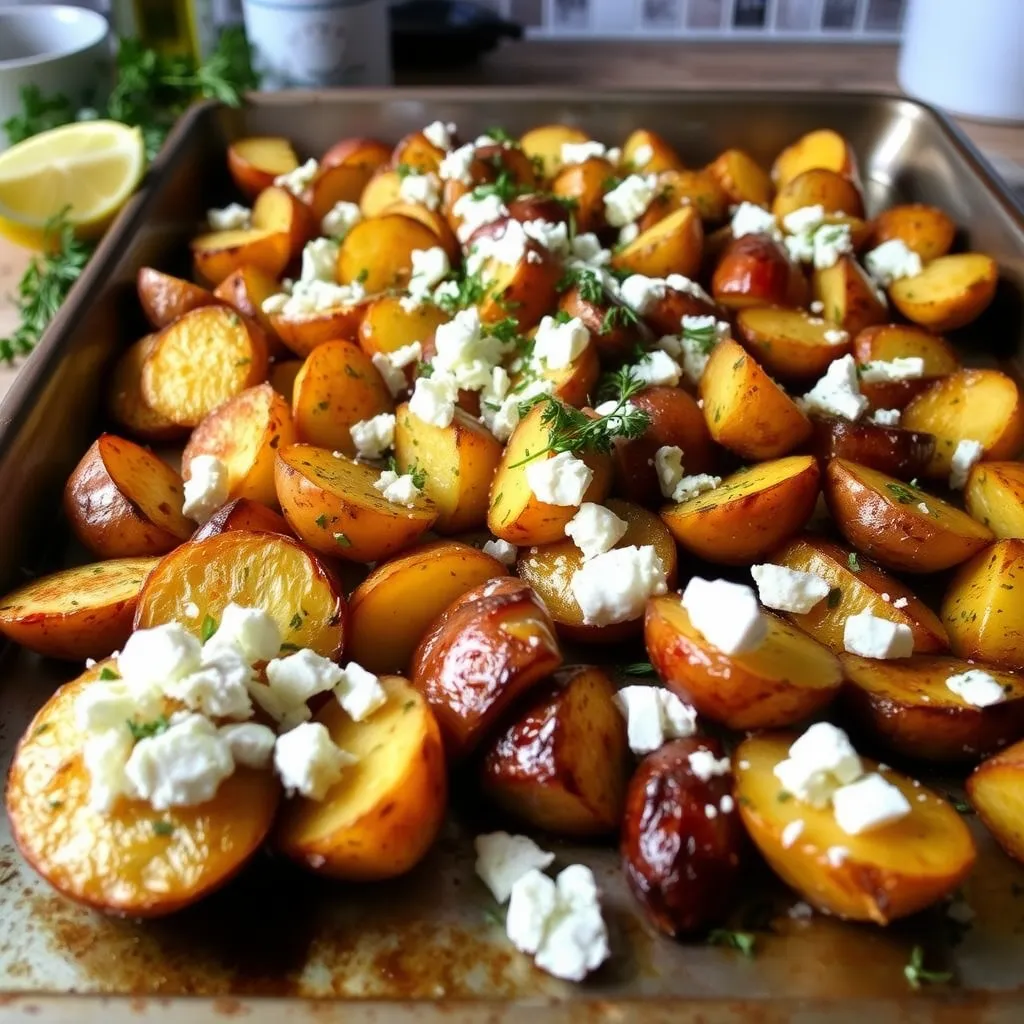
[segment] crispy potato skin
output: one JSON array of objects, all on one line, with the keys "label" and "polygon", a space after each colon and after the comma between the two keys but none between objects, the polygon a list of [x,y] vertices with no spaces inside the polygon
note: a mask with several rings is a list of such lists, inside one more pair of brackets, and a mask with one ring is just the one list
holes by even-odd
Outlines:
[{"label": "crispy potato skin", "polygon": [[872,245],[877,246],[887,241],[897,239],[919,254],[924,262],[929,262],[947,254],[952,247],[955,238],[956,226],[950,217],[935,206],[920,203],[898,205],[882,211],[874,218]]},{"label": "crispy potato skin", "polygon": [[895,427],[886,427],[865,419],[855,423],[840,417],[812,416],[811,451],[824,467],[832,459],[839,458],[865,465],[898,479],[911,480],[924,474],[929,465],[935,449],[936,440],[932,434]]},{"label": "crispy potato skin", "polygon": [[290,232],[254,228],[211,232],[195,237],[190,244],[195,275],[213,288],[241,267],[252,265],[275,277],[283,273],[292,255],[293,241]]},{"label": "crispy potato skin", "polygon": [[142,390],[142,370],[145,362],[156,342],[156,335],[147,335],[130,346],[118,359],[110,379],[107,403],[109,414],[115,423],[140,440],[158,442],[175,440],[187,433],[187,428],[177,424],[169,418],[157,412],[148,404]]},{"label": "crispy potato skin", "polygon": [[630,759],[624,720],[614,702],[615,689],[604,670],[591,666],[576,666],[556,672],[550,685],[533,690],[515,719],[484,748],[481,771],[481,788],[486,798],[528,825],[560,836],[585,837],[616,833],[622,820]]},{"label": "crispy potato skin", "polygon": [[999,267],[991,257],[980,253],[959,253],[937,257],[926,265],[920,275],[895,281],[889,290],[890,298],[898,310],[911,321],[938,332],[953,330],[972,322],[986,309],[994,298],[999,276]]},{"label": "crispy potato skin", "polygon": [[0,598],[0,634],[43,656],[78,661],[104,658],[123,645],[130,635],[139,596],[146,577],[159,560],[155,557],[118,559],[64,570],[29,582]]},{"label": "crispy potato skin", "polygon": [[581,129],[561,124],[539,126],[529,130],[520,137],[520,146],[527,157],[538,160],[543,176],[546,180],[552,180],[563,165],[561,154],[563,143],[577,144],[587,142],[590,138]]},{"label": "crispy potato skin", "polygon": [[811,290],[813,299],[822,303],[824,317],[851,335],[855,335],[868,327],[883,323],[888,319],[888,308],[866,273],[852,256],[847,254],[840,257],[833,266],[823,269],[814,269],[811,276]]},{"label": "crispy potato skin", "polygon": [[437,171],[444,156],[444,151],[433,145],[422,132],[418,131],[405,136],[395,147],[391,156],[391,166],[396,167],[405,165],[423,173],[433,172]]},{"label": "crispy potato skin", "polygon": [[438,243],[436,235],[419,221],[397,214],[384,213],[376,217],[361,221],[346,236],[340,248],[338,259],[338,278],[340,283],[348,284],[360,279],[369,295],[393,287],[405,287],[411,275],[411,254],[413,250],[431,248]]},{"label": "crispy potato skin", "polygon": [[1016,676],[987,668],[1008,690],[1006,701],[980,709],[965,702],[946,686],[946,679],[979,666],[974,663],[942,656],[916,655],[910,658],[886,661],[862,658],[845,652],[839,656],[847,683],[843,692],[843,702],[849,713],[874,739],[902,756],[938,762],[977,762],[1024,735],[1024,683]]},{"label": "crispy potato skin", "polygon": [[974,518],[992,530],[996,537],[1024,539],[1024,463],[987,461],[972,467],[964,493],[965,504],[968,511]]},{"label": "crispy potato skin", "polygon": [[681,206],[647,229],[612,257],[612,267],[661,278],[677,272],[691,278],[698,273],[702,264],[703,234],[702,223],[698,212],[693,206]]},{"label": "crispy potato skin", "polygon": [[288,239],[289,253],[291,260],[300,257],[305,244],[319,233],[320,219],[324,213],[318,214],[304,201],[282,186],[271,186],[260,193],[252,208],[252,224],[255,229],[273,231],[286,235]]},{"label": "crispy potato skin", "polygon": [[507,568],[491,556],[461,542],[443,540],[426,544],[389,560],[375,568],[352,594],[349,608],[351,640],[347,652],[348,657],[376,674],[408,671],[415,650],[431,626],[447,607],[466,593],[492,578],[509,575]]},{"label": "crispy potato skin", "polygon": [[275,278],[259,268],[251,265],[246,265],[233,272],[216,287],[213,293],[215,297],[258,324],[266,336],[270,355],[275,359],[285,359],[290,353],[277,334],[272,318],[262,310],[263,301],[280,291],[279,283]]},{"label": "crispy potato skin", "polygon": [[967,795],[979,817],[1008,856],[1024,863],[1024,805],[1021,800],[1024,789],[1021,784],[1024,767],[1024,741],[1020,741],[985,761],[976,768],[966,782]]},{"label": "crispy potato skin", "polygon": [[320,161],[321,167],[331,167],[339,165],[350,165],[369,168],[373,170],[385,165],[390,161],[393,148],[386,143],[377,139],[364,137],[349,137],[340,140],[332,145],[324,154]]},{"label": "crispy potato skin", "polygon": [[645,641],[651,660],[667,687],[710,719],[734,729],[775,728],[804,720],[824,708],[839,692],[842,676],[838,659],[825,647],[783,619],[768,614],[769,634],[759,649],[744,655],[728,656],[710,644],[693,626],[678,594],[670,594],[649,600],[645,620]]},{"label": "crispy potato skin", "polygon": [[[145,802],[121,799],[108,814],[95,811],[89,806],[90,777],[82,758],[83,736],[75,723],[74,702],[85,687],[95,684],[105,666],[102,662],[59,689],[39,711],[17,747],[8,777],[6,801],[13,837],[26,861],[50,884],[67,898],[107,913],[133,917],[158,917],[195,903],[231,879],[258,850],[271,827],[278,804],[279,786],[272,772],[241,768],[223,782],[214,798],[204,804],[157,813]],[[166,833],[154,829],[154,820],[164,820],[172,830]]]},{"label": "crispy potato skin", "polygon": [[785,250],[768,235],[744,235],[728,242],[714,270],[711,289],[714,300],[725,308],[732,310],[754,305],[790,306],[791,266]]},{"label": "crispy potato skin", "polygon": [[[943,799],[911,779],[863,758],[866,772],[876,771],[904,792],[912,808],[908,816],[881,829],[849,836],[838,827],[831,808],[817,809],[796,799],[780,800],[781,785],[772,770],[786,756],[795,734],[762,734],[744,740],[735,751],[737,800],[746,830],[774,871],[814,907],[845,919],[885,925],[927,907],[954,891],[970,873],[977,855],[970,832],[957,812]],[[782,838],[785,826],[802,819],[804,827],[798,839],[787,847]],[[828,850],[841,846],[847,854],[837,865],[830,860]]]},{"label": "crispy potato skin", "polygon": [[317,347],[328,342],[339,340],[352,340],[357,339],[368,304],[362,301],[333,307],[319,313],[296,316],[280,314],[271,314],[270,319],[275,332],[287,349],[298,356],[306,357]]},{"label": "crispy potato skin", "polygon": [[803,171],[780,186],[772,205],[772,211],[779,220],[798,209],[821,205],[827,213],[844,214],[859,218],[864,216],[863,199],[854,181],[835,170],[822,167],[812,167]]},{"label": "crispy potato skin", "polygon": [[419,644],[413,656],[411,679],[433,710],[441,729],[448,760],[458,761],[476,749],[506,709],[521,696],[560,666],[562,658],[550,615],[528,585],[516,579],[496,578],[469,591],[447,608]]},{"label": "crispy potato skin", "polygon": [[183,486],[180,476],[154,454],[134,443],[110,434],[103,434],[90,447],[69,478],[64,490],[63,507],[73,532],[88,549],[101,558],[122,558],[164,554],[189,538],[195,525],[182,514]]},{"label": "crispy potato skin", "polygon": [[747,201],[763,206],[770,206],[773,190],[771,179],[757,163],[744,150],[730,149],[720,154],[706,169],[713,175],[728,197],[731,205]]},{"label": "crispy potato skin", "polygon": [[806,171],[819,168],[829,169],[854,181],[858,179],[857,161],[852,147],[840,134],[830,129],[817,129],[806,134],[786,148],[776,157],[771,170],[771,177],[777,187],[782,188]]},{"label": "crispy potato skin", "polygon": [[[684,167],[683,161],[675,150],[663,137],[652,131],[645,129],[636,129],[630,133],[623,144],[621,164],[625,168],[631,168],[634,173],[657,173],[667,171],[681,171]],[[650,150],[650,156],[644,161],[637,160],[638,152],[646,148]]]},{"label": "crispy potato skin", "polygon": [[250,137],[237,140],[228,146],[227,161],[229,171],[235,184],[249,199],[253,199],[264,189],[273,185],[274,178],[282,174],[286,174],[298,167],[298,159],[289,140],[279,137]]},{"label": "crispy potato skin", "polygon": [[[625,875],[630,888],[654,927],[671,937],[702,931],[725,920],[731,910],[739,884],[745,838],[740,819],[734,804],[721,809],[724,798],[732,802],[732,772],[702,780],[690,768],[689,755],[702,749],[722,758],[721,743],[712,737],[692,737],[673,741],[646,756],[630,780],[620,847]],[[716,812],[711,817],[707,811],[710,806]]]},{"label": "crispy potato skin", "polygon": [[238,498],[226,503],[191,537],[193,542],[205,540],[222,533],[238,530],[253,532],[279,533],[289,537],[293,536],[285,519],[277,512],[265,505],[248,498]]},{"label": "crispy potato skin", "polygon": [[214,294],[199,286],[150,267],[141,267],[137,273],[136,283],[139,300],[144,313],[152,326],[159,330],[191,310],[203,306],[217,304],[218,300]]},{"label": "crispy potato skin", "polygon": [[678,169],[663,170],[658,176],[659,192],[639,221],[640,230],[644,231],[676,209],[689,205],[695,208],[706,226],[716,224],[726,219],[730,203],[728,195],[708,168],[694,170]]},{"label": "crispy potato skin", "polygon": [[769,306],[751,306],[740,309],[736,315],[736,329],[744,345],[770,374],[784,378],[800,380],[816,379],[824,373],[832,361],[846,354],[851,347],[849,336],[839,331],[840,342],[834,340],[836,329],[824,320],[803,310]]},{"label": "crispy potato skin", "polygon": [[481,276],[487,287],[487,292],[478,304],[481,320],[485,323],[496,323],[513,316],[522,333],[538,324],[544,315],[557,304],[557,286],[562,277],[561,264],[541,247],[531,241],[526,248],[526,253],[514,267],[503,264],[493,259],[487,261],[481,271]]},{"label": "crispy potato skin", "polygon": [[298,797],[287,802],[276,825],[273,841],[278,850],[307,869],[326,876],[351,881],[374,881],[396,877],[412,869],[428,853],[442,825],[447,801],[447,774],[441,737],[436,720],[422,696],[402,677],[386,676],[380,680],[387,695],[387,703],[362,723],[354,723],[335,700],[327,701],[315,717],[326,727],[335,743],[358,758],[357,764],[344,768],[342,777],[320,802]]},{"label": "crispy potato skin", "polygon": [[579,164],[565,166],[552,178],[551,191],[555,196],[576,200],[575,215],[578,233],[601,231],[606,225],[604,202],[604,183],[615,174],[615,169],[609,161],[600,157],[591,157]]}]

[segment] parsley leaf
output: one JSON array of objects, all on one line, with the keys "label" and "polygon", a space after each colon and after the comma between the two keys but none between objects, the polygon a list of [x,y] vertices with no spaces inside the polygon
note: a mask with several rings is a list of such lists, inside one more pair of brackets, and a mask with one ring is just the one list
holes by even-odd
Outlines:
[{"label": "parsley leaf", "polygon": [[909,962],[904,966],[904,975],[911,987],[919,990],[923,984],[946,983],[952,979],[952,973],[947,971],[933,971],[924,967],[924,952],[922,947],[918,945],[913,948]]},{"label": "parsley leaf", "polygon": [[909,486],[898,483],[886,483],[886,488],[896,500],[899,504],[912,504],[916,503],[920,500],[915,491]]},{"label": "parsley leaf", "polygon": [[655,674],[655,670],[652,664],[648,662],[642,662],[626,665],[623,670],[625,674],[633,676],[649,676]]},{"label": "parsley leaf", "polygon": [[600,273],[593,268],[581,267],[575,267],[567,270],[557,284],[557,290],[561,293],[575,287],[584,301],[594,303],[603,303],[606,299],[605,293]]},{"label": "parsley leaf", "polygon": [[723,928],[711,930],[706,941],[711,945],[718,945],[736,949],[748,958],[754,958],[756,938],[752,933],[739,931],[735,931]]},{"label": "parsley leaf", "polygon": [[162,715],[151,721],[143,723],[138,723],[132,720],[128,720],[127,724],[132,736],[136,741],[156,736],[166,731],[169,727],[169,723],[166,716]]},{"label": "parsley leaf", "polygon": [[856,552],[849,552],[847,561],[849,569],[855,573],[860,572],[861,570],[861,566]]},{"label": "parsley leaf", "polygon": [[204,618],[201,627],[201,638],[204,643],[212,637],[218,628],[218,623],[211,615],[207,614]]},{"label": "parsley leaf", "polygon": [[168,836],[172,835],[175,829],[174,825],[170,822],[158,819],[152,822],[154,834],[161,836]]},{"label": "parsley leaf", "polygon": [[109,681],[118,680],[121,678],[118,673],[108,666],[104,666],[101,670],[98,677],[102,681]]}]

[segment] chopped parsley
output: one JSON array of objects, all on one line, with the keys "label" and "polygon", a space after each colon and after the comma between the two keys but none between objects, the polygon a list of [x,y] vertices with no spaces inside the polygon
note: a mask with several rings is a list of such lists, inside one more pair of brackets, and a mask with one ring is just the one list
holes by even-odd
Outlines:
[{"label": "chopped parsley", "polygon": [[847,561],[849,569],[855,573],[856,573],[861,571],[861,566],[856,552],[849,552]]},{"label": "chopped parsley", "polygon": [[303,622],[303,618],[301,613],[297,612],[293,616],[289,623],[289,628],[294,631],[302,628]]},{"label": "chopped parsley", "polygon": [[561,293],[575,287],[584,301],[592,303],[599,303],[605,301],[605,293],[600,273],[595,269],[584,267],[575,267],[567,270],[557,284],[557,290]]},{"label": "chopped parsley", "polygon": [[172,835],[175,830],[174,825],[170,822],[158,819],[153,821],[153,830],[156,835],[165,837]]},{"label": "chopped parsley", "polygon": [[200,632],[201,638],[204,643],[212,637],[218,628],[218,622],[211,615],[207,614],[204,618],[202,623]]},{"label": "chopped parsley", "polygon": [[721,928],[711,930],[707,939],[708,945],[717,945],[735,949],[748,958],[754,958],[756,938],[752,933]]},{"label": "chopped parsley", "polygon": [[108,681],[117,680],[121,678],[117,672],[116,672],[108,666],[104,666],[101,670],[98,678],[103,681]]},{"label": "chopped parsley", "polygon": [[888,483],[884,486],[896,500],[899,504],[915,504],[920,500],[917,492],[910,486],[898,483]]},{"label": "chopped parsley", "polygon": [[909,961],[904,968],[904,975],[911,987],[919,990],[923,984],[946,983],[952,980],[952,973],[948,971],[936,971],[925,968],[924,963],[924,949],[918,945],[913,947]]},{"label": "chopped parsley", "polygon": [[656,674],[653,665],[649,662],[642,662],[640,663],[634,663],[626,665],[623,670],[625,674],[633,676],[648,676]]},{"label": "chopped parsley", "polygon": [[327,515],[325,513],[321,513],[320,515],[316,517],[315,522],[316,526],[321,529],[325,529],[327,525],[328,519]]},{"label": "chopped parsley", "polygon": [[336,532],[333,536],[335,543],[342,547],[348,548],[352,546],[352,542],[344,532]]},{"label": "chopped parsley", "polygon": [[166,716],[162,715],[151,721],[143,723],[139,723],[128,719],[127,724],[133,738],[137,741],[148,738],[154,737],[163,733],[169,728],[169,723]]},{"label": "chopped parsley", "polygon": [[835,609],[840,603],[842,599],[842,589],[838,587],[834,587],[829,592],[827,596],[827,605],[829,609]]}]

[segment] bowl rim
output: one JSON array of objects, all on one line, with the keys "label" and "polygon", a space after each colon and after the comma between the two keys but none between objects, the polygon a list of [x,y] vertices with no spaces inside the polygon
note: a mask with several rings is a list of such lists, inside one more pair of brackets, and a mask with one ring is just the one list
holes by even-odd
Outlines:
[{"label": "bowl rim", "polygon": [[93,10],[68,4],[36,4],[21,6],[6,5],[0,6],[0,22],[8,18],[34,18],[38,20],[53,19],[59,14],[62,21],[77,20],[83,28],[81,40],[69,46],[29,56],[0,60],[0,71],[33,67],[49,63],[85,52],[103,42],[110,35],[110,24],[105,16]]}]

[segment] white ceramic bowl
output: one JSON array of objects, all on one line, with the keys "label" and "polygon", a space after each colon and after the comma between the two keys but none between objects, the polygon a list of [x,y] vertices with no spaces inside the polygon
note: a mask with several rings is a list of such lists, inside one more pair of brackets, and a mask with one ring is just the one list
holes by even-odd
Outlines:
[{"label": "white ceramic bowl", "polygon": [[[107,20],[96,12],[66,5],[0,6],[0,124],[23,109],[20,94],[24,86],[34,84],[46,95],[62,92],[77,104],[104,97],[109,88],[110,32]],[[0,151],[8,147],[7,134],[0,129]]]}]

